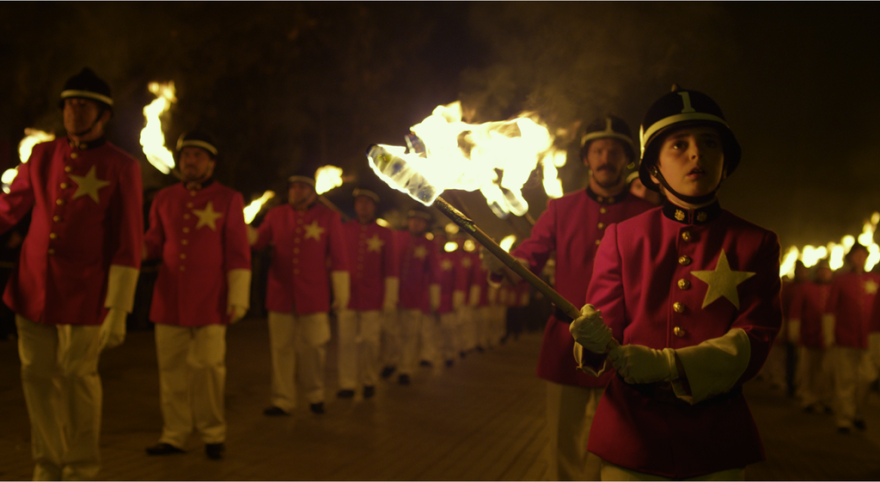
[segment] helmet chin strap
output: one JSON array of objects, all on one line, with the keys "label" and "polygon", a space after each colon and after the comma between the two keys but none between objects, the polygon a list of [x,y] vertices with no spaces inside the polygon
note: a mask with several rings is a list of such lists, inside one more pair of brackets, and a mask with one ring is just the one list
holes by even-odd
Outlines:
[{"label": "helmet chin strap", "polygon": [[103,108],[98,114],[92,124],[88,128],[84,130],[79,132],[73,133],[74,136],[81,137],[87,134],[93,130],[101,119],[104,112]]},{"label": "helmet chin strap", "polygon": [[704,204],[714,199],[718,190],[720,189],[721,181],[718,184],[711,192],[700,196],[690,196],[681,194],[674,190],[667,182],[662,174],[655,165],[651,170],[652,175],[656,178],[665,189],[679,199],[690,204]]}]

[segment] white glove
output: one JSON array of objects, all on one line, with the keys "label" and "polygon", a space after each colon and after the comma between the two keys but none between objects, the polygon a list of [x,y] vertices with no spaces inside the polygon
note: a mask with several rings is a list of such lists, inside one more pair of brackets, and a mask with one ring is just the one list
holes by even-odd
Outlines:
[{"label": "white glove", "polygon": [[101,326],[99,334],[100,338],[100,344],[101,350],[109,348],[113,348],[122,344],[125,338],[126,332],[126,318],[127,314],[125,310],[117,308],[109,308],[106,316]]},{"label": "white glove", "polygon": [[600,354],[605,353],[608,344],[612,338],[612,334],[611,330],[603,321],[600,310],[596,310],[591,304],[585,304],[581,310],[582,315],[572,322],[569,327],[572,337],[585,348],[595,353]]},{"label": "white glove", "polygon": [[229,319],[229,324],[234,324],[241,320],[245,315],[247,311],[247,308],[241,306],[235,305],[229,305],[228,311]]},{"label": "white glove", "polygon": [[259,236],[258,230],[249,225],[247,225],[246,228],[247,229],[247,233],[248,241],[250,245],[254,245],[257,241]]},{"label": "white glove", "polygon": [[656,350],[640,345],[623,345],[611,351],[609,358],[619,373],[627,383],[636,384],[674,381],[679,376],[675,363],[675,353],[673,349],[667,348]]},{"label": "white glove", "polygon": [[332,271],[331,276],[334,300],[333,302],[332,309],[337,313],[338,313],[347,309],[350,299],[350,276],[348,271]]}]

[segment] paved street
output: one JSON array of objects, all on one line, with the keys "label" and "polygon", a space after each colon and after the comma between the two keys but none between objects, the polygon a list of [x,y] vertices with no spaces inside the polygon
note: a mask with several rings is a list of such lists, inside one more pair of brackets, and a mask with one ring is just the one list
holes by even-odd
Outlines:
[{"label": "paved street", "polygon": [[[105,398],[102,444],[104,467],[101,477],[108,480],[541,480],[545,476],[544,383],[533,375],[541,335],[528,334],[484,353],[473,353],[452,368],[422,368],[408,388],[382,381],[373,400],[336,400],[335,347],[331,344],[328,360],[327,413],[322,416],[312,415],[304,399],[291,417],[269,418],[262,415],[269,396],[269,358],[266,320],[250,319],[228,329],[227,417],[229,425],[226,459],[218,462],[206,460],[201,443],[193,438],[187,454],[164,457],[146,457],[143,448],[156,442],[161,428],[156,361],[152,332],[132,332],[123,346],[105,353],[101,361]],[[867,432],[847,436],[836,434],[831,416],[806,414],[796,409],[794,402],[761,381],[751,382],[745,389],[764,440],[768,461],[747,468],[747,477],[752,480],[880,480],[880,397],[872,393]],[[0,341],[0,480],[30,479],[32,468],[27,417],[20,385],[16,343]]]}]

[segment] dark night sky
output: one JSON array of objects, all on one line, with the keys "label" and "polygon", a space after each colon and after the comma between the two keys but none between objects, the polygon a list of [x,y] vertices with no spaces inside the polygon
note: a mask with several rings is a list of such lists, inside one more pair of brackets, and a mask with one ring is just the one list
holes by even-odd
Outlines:
[{"label": "dark night sky", "polygon": [[[496,3],[56,3],[0,4],[0,87],[8,94],[0,97],[0,164],[16,163],[15,148],[26,126],[62,132],[55,102],[65,79],[87,64],[110,82],[117,105],[109,139],[143,160],[137,136],[144,123],[141,110],[152,98],[145,86],[151,80],[175,80],[179,97],[165,130],[169,146],[181,132],[199,124],[218,135],[224,156],[217,177],[248,196],[284,186],[284,178],[297,167],[335,164],[373,185],[362,151],[371,142],[403,144],[403,135],[437,105],[459,100],[476,112],[475,123],[507,118],[527,109],[535,110],[554,127],[565,127],[610,111],[627,119],[635,133],[647,107],[675,83],[710,94],[720,103],[744,150],[743,162],[721,191],[723,206],[780,234],[783,245],[826,242],[860,230],[862,220],[880,207],[880,193],[875,187],[880,171],[880,148],[877,143],[880,73],[872,3]],[[577,145],[570,146],[568,165],[562,170],[566,192],[585,186],[586,172],[576,159]],[[479,221],[493,235],[507,234],[476,195],[464,195]],[[546,200],[539,188],[524,192],[538,215]],[[157,186],[172,182],[145,166],[145,184]],[[330,195],[346,209],[348,186]],[[406,201],[386,191],[386,208]]]}]

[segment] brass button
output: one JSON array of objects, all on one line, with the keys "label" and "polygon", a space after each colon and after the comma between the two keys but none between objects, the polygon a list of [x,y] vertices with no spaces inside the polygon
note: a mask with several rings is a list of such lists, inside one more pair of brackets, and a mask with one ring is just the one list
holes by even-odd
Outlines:
[{"label": "brass button", "polygon": [[185,253],[181,253],[179,256],[180,259],[186,259],[186,255]]},{"label": "brass button", "polygon": [[185,227],[181,230],[185,233],[189,233],[190,231],[191,230],[187,227]]},{"label": "brass button", "polygon": [[47,251],[48,254],[50,255],[54,255],[55,253],[55,249],[53,248],[49,248]]},{"label": "brass button", "polygon": [[182,239],[181,242],[182,245],[188,245],[188,240],[186,239]]},{"label": "brass button", "polygon": [[299,253],[299,248],[296,248],[296,246],[293,250],[294,253],[297,254]]},{"label": "brass button", "polygon": [[62,199],[57,199],[55,204],[60,206],[65,204],[65,201]]},{"label": "brass button", "polygon": [[56,223],[61,221],[63,219],[60,216],[56,215],[54,216],[53,217],[53,221],[56,222]]},{"label": "brass button", "polygon": [[673,334],[677,337],[683,337],[685,336],[685,332],[681,327],[677,326],[673,328]]},{"label": "brass button", "polygon": [[65,166],[64,171],[68,173],[70,173],[72,171],[72,167],[70,166]]},{"label": "brass button", "polygon": [[673,305],[673,310],[677,313],[684,313],[684,312],[686,308],[683,304],[679,302],[675,302]]},{"label": "brass button", "polygon": [[69,185],[65,182],[63,182],[60,184],[60,188],[62,189],[66,189],[68,186]]},{"label": "brass button", "polygon": [[188,208],[189,206],[190,208],[194,206],[195,205],[191,202],[189,202],[186,204]]},{"label": "brass button", "polygon": [[597,201],[599,202],[603,202],[604,200],[605,199],[601,196],[597,196]]},{"label": "brass button", "polygon": [[299,239],[298,237],[294,239],[295,244],[296,243],[299,243],[300,241],[300,237]]},{"label": "brass button", "polygon": [[191,216],[188,214],[184,214],[183,217],[185,219],[190,219]]},{"label": "brass button", "polygon": [[595,243],[596,246],[599,246],[601,242],[601,240],[596,240]]},{"label": "brass button", "polygon": [[185,271],[185,266],[180,266],[179,269],[181,271]]},{"label": "brass button", "polygon": [[294,269],[294,274],[299,274],[299,270],[298,269]]},{"label": "brass button", "polygon": [[605,214],[607,211],[607,209],[603,207],[601,207],[599,211],[601,215],[602,214]]},{"label": "brass button", "polygon": [[73,159],[77,159],[79,157],[78,153],[74,152],[73,151],[70,155],[70,158]]},{"label": "brass button", "polygon": [[691,258],[685,255],[683,255],[678,259],[679,264],[686,266],[690,264],[693,260]]},{"label": "brass button", "polygon": [[49,238],[54,240],[58,238],[58,235],[56,233],[52,232],[49,234]]},{"label": "brass button", "polygon": [[678,280],[677,284],[680,289],[684,290],[688,290],[691,286],[690,282],[686,279],[682,279],[684,278]]},{"label": "brass button", "polygon": [[298,258],[294,258],[293,261],[294,264],[298,264]]},{"label": "brass button", "polygon": [[690,231],[685,231],[681,233],[681,236],[682,240],[688,242],[692,240],[692,235]]},{"label": "brass button", "polygon": [[195,197],[197,193],[196,191],[192,190],[191,192],[190,190],[190,195],[193,197]]},{"label": "brass button", "polygon": [[601,229],[603,229],[605,226],[605,224],[601,222],[598,223],[598,228]]}]

